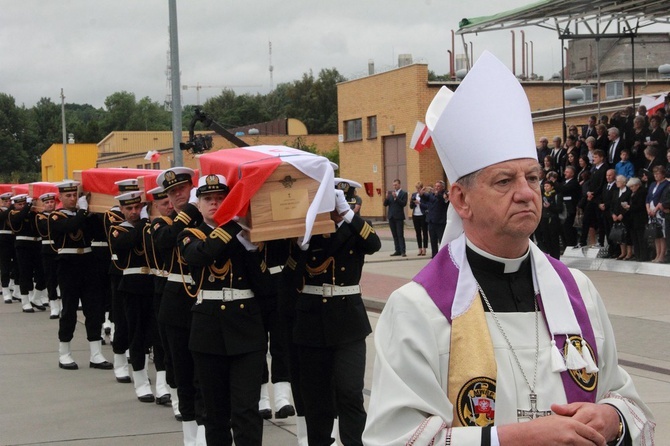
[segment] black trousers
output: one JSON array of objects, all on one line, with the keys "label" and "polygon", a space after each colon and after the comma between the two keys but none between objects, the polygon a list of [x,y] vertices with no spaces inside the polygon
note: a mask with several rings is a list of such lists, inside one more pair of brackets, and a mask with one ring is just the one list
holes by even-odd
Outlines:
[{"label": "black trousers", "polygon": [[283,319],[277,308],[276,296],[271,299],[259,299],[265,331],[268,335],[268,341],[271,358],[271,367],[268,371],[267,360],[263,369],[262,382],[264,384],[270,381],[273,383],[290,381],[289,364],[289,339],[286,324]]},{"label": "black trousers", "polygon": [[0,242],[0,274],[1,286],[6,289],[9,285],[12,274],[14,259],[15,251],[13,238],[9,240]]},{"label": "black trousers", "polygon": [[[179,401],[179,409],[184,421],[191,421],[196,420],[200,424],[204,424],[204,411],[202,395],[197,386],[195,375],[194,363],[192,354],[188,347],[190,332],[190,328],[164,324],[165,334],[173,367],[174,375]],[[257,389],[260,393],[260,382]],[[261,373],[261,367],[259,364],[259,373]]]},{"label": "black trousers", "polygon": [[48,295],[50,301],[58,300],[58,293],[57,286],[58,288],[57,267],[58,267],[57,256],[56,254],[45,254],[43,251],[42,256],[42,263],[44,271],[45,277],[46,287]]},{"label": "black trousers", "polygon": [[102,303],[93,289],[96,285],[91,279],[92,275],[91,267],[92,263],[92,254],[67,254],[61,256],[58,261],[58,283],[60,288],[63,307],[59,321],[58,337],[60,342],[70,342],[73,337],[77,320],[77,309],[80,301],[83,310],[88,341],[101,341],[101,330],[104,317],[102,309]]},{"label": "black trousers", "polygon": [[128,325],[128,334],[130,342],[129,349],[130,362],[134,371],[139,371],[144,369],[146,365],[145,356],[148,353],[151,346],[152,337],[151,333],[153,313],[153,295],[136,294],[118,290],[124,303],[126,318]]},{"label": "black trousers", "polygon": [[130,345],[128,323],[124,304],[123,293],[117,290],[122,276],[117,274],[109,274],[110,283],[111,303],[110,320],[115,323],[114,336],[112,344],[114,354],[124,354],[129,349]]},{"label": "black trousers", "polygon": [[[153,353],[154,364],[156,371],[167,371],[165,349],[158,322],[158,314],[162,293],[154,293],[153,297],[152,312],[153,316],[151,320],[150,334]],[[170,387],[176,388],[176,384],[173,387],[174,381],[172,376],[168,377],[166,372],[166,380]],[[172,370],[168,373],[172,375]]]},{"label": "black trousers", "polygon": [[389,225],[393,238],[394,242],[395,252],[402,254],[406,253],[406,247],[404,235],[404,220],[398,219],[389,219]]},{"label": "black trousers", "polygon": [[426,222],[426,215],[413,215],[412,218],[416,236],[418,248],[423,249],[427,248],[428,240],[428,226]]},{"label": "black trousers", "polygon": [[560,221],[557,215],[552,215],[551,217],[542,217],[540,224],[543,228],[542,232],[544,237],[543,250],[552,257],[556,259],[560,259],[560,229],[561,231]]},{"label": "black trousers", "polygon": [[576,211],[569,211],[564,222],[562,224],[562,228],[563,234],[565,241],[565,246],[575,246],[578,241],[577,237],[578,237],[577,231],[574,225],[574,221],[576,217]]},{"label": "black trousers", "polygon": [[35,288],[41,290],[46,289],[46,284],[43,266],[41,256],[41,242],[25,242],[16,246],[16,259],[19,270],[19,281],[20,291],[22,295],[26,295]]},{"label": "black trousers", "polygon": [[366,414],[363,404],[363,396],[366,349],[365,339],[331,347],[315,347],[298,345],[301,394],[303,399],[309,446],[322,446],[331,445],[333,441],[331,435],[334,417],[339,417],[339,430],[342,443],[347,446],[362,445],[362,435],[366,420]]},{"label": "black trousers", "polygon": [[433,258],[438,252],[440,243],[445,230],[446,224],[439,224],[429,223],[428,226],[430,237],[431,248],[432,256]]},{"label": "black trousers", "polygon": [[205,425],[207,444],[228,446],[233,444],[233,436],[236,446],[262,446],[263,421],[258,411],[262,371],[265,355],[262,350],[245,354],[229,356],[192,352],[202,392],[206,413]]}]

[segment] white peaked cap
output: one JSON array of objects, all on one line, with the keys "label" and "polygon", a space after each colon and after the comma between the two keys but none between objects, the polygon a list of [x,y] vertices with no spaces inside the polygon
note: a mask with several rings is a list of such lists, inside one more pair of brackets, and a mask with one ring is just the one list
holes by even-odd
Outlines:
[{"label": "white peaked cap", "polygon": [[[434,115],[439,115],[432,129],[433,139],[449,181],[454,182],[466,175],[488,166],[513,159],[528,158],[536,159],[537,156],[530,108],[527,97],[519,82],[506,66],[489,52],[485,51],[471,69],[450,99],[446,99],[442,91],[435,97],[439,104],[444,104],[443,112],[439,113],[431,105],[426,116],[426,122],[430,129],[429,120],[434,120]],[[496,112],[491,120],[491,110]],[[489,119],[481,119],[485,115]]]},{"label": "white peaked cap", "polygon": [[[427,109],[426,124],[432,132],[432,138],[449,181],[453,183],[464,176],[489,166],[509,160],[526,158],[537,159],[537,155],[530,108],[527,97],[519,82],[507,67],[490,52],[485,50],[454,93],[443,86]],[[451,205],[447,217],[447,228],[442,241],[444,245],[462,234],[462,221]],[[494,119],[482,119],[483,116],[491,117],[491,110],[495,110]]]}]

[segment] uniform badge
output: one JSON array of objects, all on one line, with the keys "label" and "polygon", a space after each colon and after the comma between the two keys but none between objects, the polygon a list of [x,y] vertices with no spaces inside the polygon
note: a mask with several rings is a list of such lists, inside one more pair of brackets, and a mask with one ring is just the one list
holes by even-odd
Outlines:
[{"label": "uniform badge", "polygon": [[[587,373],[585,369],[579,370],[568,370],[570,376],[577,385],[584,390],[590,392],[594,391],[596,389],[598,380],[598,372],[591,373]],[[592,347],[580,336],[574,335],[568,337],[568,339],[581,355],[582,348],[588,348],[592,357],[595,358]],[[564,355],[567,356],[567,343],[564,348]]]},{"label": "uniform badge", "polygon": [[184,246],[185,246],[190,243],[190,237],[185,237],[182,242]]},{"label": "uniform badge", "polygon": [[160,223],[155,223],[153,227],[154,231],[156,230],[160,227]]},{"label": "uniform badge", "polygon": [[117,230],[114,230],[112,233],[113,237],[117,237],[119,233]]},{"label": "uniform badge", "polygon": [[456,411],[460,422],[462,426],[483,427],[494,425],[496,389],[496,381],[490,378],[484,377],[478,377],[470,380],[462,387],[458,394],[456,405]]}]

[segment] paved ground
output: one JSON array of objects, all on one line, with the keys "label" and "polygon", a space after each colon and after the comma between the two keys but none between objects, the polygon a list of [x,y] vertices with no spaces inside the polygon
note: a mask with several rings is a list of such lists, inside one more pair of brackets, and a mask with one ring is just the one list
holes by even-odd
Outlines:
[{"label": "paved ground", "polygon": [[[131,384],[116,384],[112,372],[83,368],[77,371],[63,371],[57,367],[57,321],[48,320],[48,313],[22,314],[20,304],[0,305],[0,445],[164,445],[181,445],[181,425],[173,418],[171,409],[153,404],[143,404],[136,400]],[[670,295],[670,264],[651,270],[643,265],[597,259],[576,253],[571,257],[566,257],[565,262],[594,270],[587,272],[603,296],[616,333],[621,362],[632,376],[640,393],[653,410],[657,420],[657,444],[664,444],[670,436],[670,347],[665,338],[670,328],[670,307],[667,302]],[[376,325],[378,313],[391,291],[410,280],[430,259],[416,256],[416,243],[408,238],[408,258],[388,257],[393,248],[389,230],[379,227],[378,232],[383,240],[382,250],[369,258],[364,271],[362,286],[372,324]],[[284,421],[276,420],[264,423],[264,444],[274,446],[295,445],[295,421],[292,417]],[[87,366],[88,351],[83,324],[78,324],[73,343],[74,356],[80,366]],[[366,376],[366,392],[369,396],[374,350],[372,336],[368,338],[368,356]],[[112,358],[111,348],[107,345],[102,349],[108,359]]]}]

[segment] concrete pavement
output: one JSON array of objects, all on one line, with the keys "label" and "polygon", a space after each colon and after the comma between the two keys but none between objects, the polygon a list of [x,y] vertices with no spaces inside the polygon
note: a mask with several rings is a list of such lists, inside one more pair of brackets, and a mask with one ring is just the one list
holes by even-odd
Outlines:
[{"label": "concrete pavement", "polygon": [[[23,314],[19,303],[0,306],[0,445],[177,445],[181,444],[181,426],[174,418],[170,408],[138,402],[131,384],[117,384],[112,372],[88,368],[88,346],[83,325],[78,324],[73,343],[73,355],[81,368],[76,371],[64,371],[57,367],[57,321],[49,320],[48,313]],[[670,265],[660,265],[659,274],[640,274],[640,266],[630,265],[631,272],[619,271],[621,262],[599,259],[588,264],[583,258],[577,258],[584,268],[594,268],[586,273],[594,282],[602,295],[614,326],[621,363],[632,376],[641,395],[653,410],[657,421],[657,444],[670,444],[670,391],[670,347],[665,338],[670,328],[670,308],[667,303],[670,293]],[[408,281],[429,261],[429,257],[418,257],[415,241],[408,237],[408,258],[389,257],[394,247],[387,228],[376,226],[383,242],[382,250],[368,258],[362,281],[363,293],[373,327],[378,319],[378,314],[390,292]],[[295,445],[295,418],[266,421],[264,427],[264,445]],[[374,354],[373,336],[367,339],[368,351],[366,374],[366,405],[371,383]],[[111,346],[103,346],[103,352],[108,360],[112,358]],[[406,237],[414,230],[406,228]]]}]

